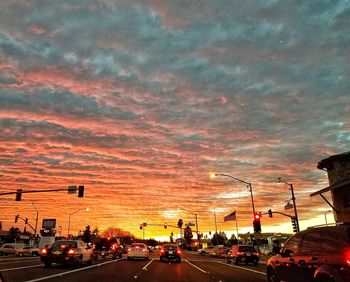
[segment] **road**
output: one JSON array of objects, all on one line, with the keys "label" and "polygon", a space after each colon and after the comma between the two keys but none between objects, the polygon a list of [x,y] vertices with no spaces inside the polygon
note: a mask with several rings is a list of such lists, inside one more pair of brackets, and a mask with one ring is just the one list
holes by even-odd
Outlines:
[{"label": "road", "polygon": [[124,258],[116,260],[112,260],[108,258],[102,260],[94,261],[93,265],[79,268],[58,265],[54,265],[50,268],[45,268],[38,258],[24,258],[8,257],[0,259],[0,272],[5,282],[38,281],[47,281],[52,282],[56,281],[65,282],[88,281],[94,282],[123,281],[147,281],[151,282],[184,281],[213,281],[230,281],[255,282],[266,281],[266,276],[265,272],[266,264],[262,261],[258,266],[248,265],[232,265],[227,264],[225,259],[219,259],[188,252],[183,253],[182,263],[169,262],[160,262],[158,256],[158,252],[153,252],[149,261],[139,260],[128,261]]}]

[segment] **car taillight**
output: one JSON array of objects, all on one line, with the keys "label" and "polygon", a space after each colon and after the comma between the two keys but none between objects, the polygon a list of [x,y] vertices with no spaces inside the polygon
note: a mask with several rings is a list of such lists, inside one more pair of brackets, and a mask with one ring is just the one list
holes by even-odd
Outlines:
[{"label": "car taillight", "polygon": [[345,253],[345,261],[347,266],[350,266],[350,249],[347,249]]},{"label": "car taillight", "polygon": [[128,252],[131,252],[131,248],[128,248]]},{"label": "car taillight", "polygon": [[76,252],[72,249],[68,249],[70,250],[66,253],[69,255],[72,255]]},{"label": "car taillight", "polygon": [[181,250],[178,249],[177,252],[178,255],[181,255]]},{"label": "car taillight", "polygon": [[142,249],[143,252],[146,252],[146,249]]},{"label": "car taillight", "polygon": [[237,252],[237,255],[242,255],[244,253],[242,252]]},{"label": "car taillight", "polygon": [[258,256],[259,256],[259,253],[255,252],[255,253],[252,254]]},{"label": "car taillight", "polygon": [[43,248],[45,249],[42,249],[41,254],[42,255],[44,256],[47,255],[47,249]]},{"label": "car taillight", "polygon": [[164,254],[165,252],[165,250],[164,249],[160,249],[160,253]]}]

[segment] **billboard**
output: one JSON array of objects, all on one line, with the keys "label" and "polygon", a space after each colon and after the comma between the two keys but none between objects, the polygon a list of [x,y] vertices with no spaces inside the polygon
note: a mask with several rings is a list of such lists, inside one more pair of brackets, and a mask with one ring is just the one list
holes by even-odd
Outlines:
[{"label": "billboard", "polygon": [[47,229],[54,229],[56,226],[56,219],[43,219],[42,226],[42,228]]}]

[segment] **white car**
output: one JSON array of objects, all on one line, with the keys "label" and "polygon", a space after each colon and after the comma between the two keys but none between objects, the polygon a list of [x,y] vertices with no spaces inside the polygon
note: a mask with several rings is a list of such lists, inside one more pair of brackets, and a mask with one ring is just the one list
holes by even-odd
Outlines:
[{"label": "white car", "polygon": [[37,247],[31,246],[25,246],[22,248],[20,248],[16,250],[16,255],[19,256],[39,256],[42,250]]},{"label": "white car", "polygon": [[130,245],[130,246],[127,250],[127,259],[129,260],[137,258],[140,258],[148,260],[149,258],[149,251],[147,245],[143,243],[134,243]]},{"label": "white car", "polygon": [[209,251],[215,247],[213,246],[209,246],[206,248],[199,249],[198,248],[197,253],[201,255],[209,254]]}]

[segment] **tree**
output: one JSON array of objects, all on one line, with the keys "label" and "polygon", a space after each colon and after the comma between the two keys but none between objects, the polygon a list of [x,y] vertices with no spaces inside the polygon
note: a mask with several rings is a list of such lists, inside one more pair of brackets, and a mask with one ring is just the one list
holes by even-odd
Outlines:
[{"label": "tree", "polygon": [[5,239],[5,242],[10,243],[14,242],[17,237],[18,234],[21,234],[20,229],[16,227],[11,227],[9,230],[8,234]]},{"label": "tree", "polygon": [[87,226],[86,226],[82,236],[82,240],[86,243],[92,242],[91,241],[91,234],[90,225],[89,225]]},{"label": "tree", "polygon": [[101,236],[106,238],[111,237],[109,238],[118,237],[133,237],[134,239],[134,235],[128,231],[122,230],[121,228],[115,227],[110,227],[108,228],[102,232]]}]

